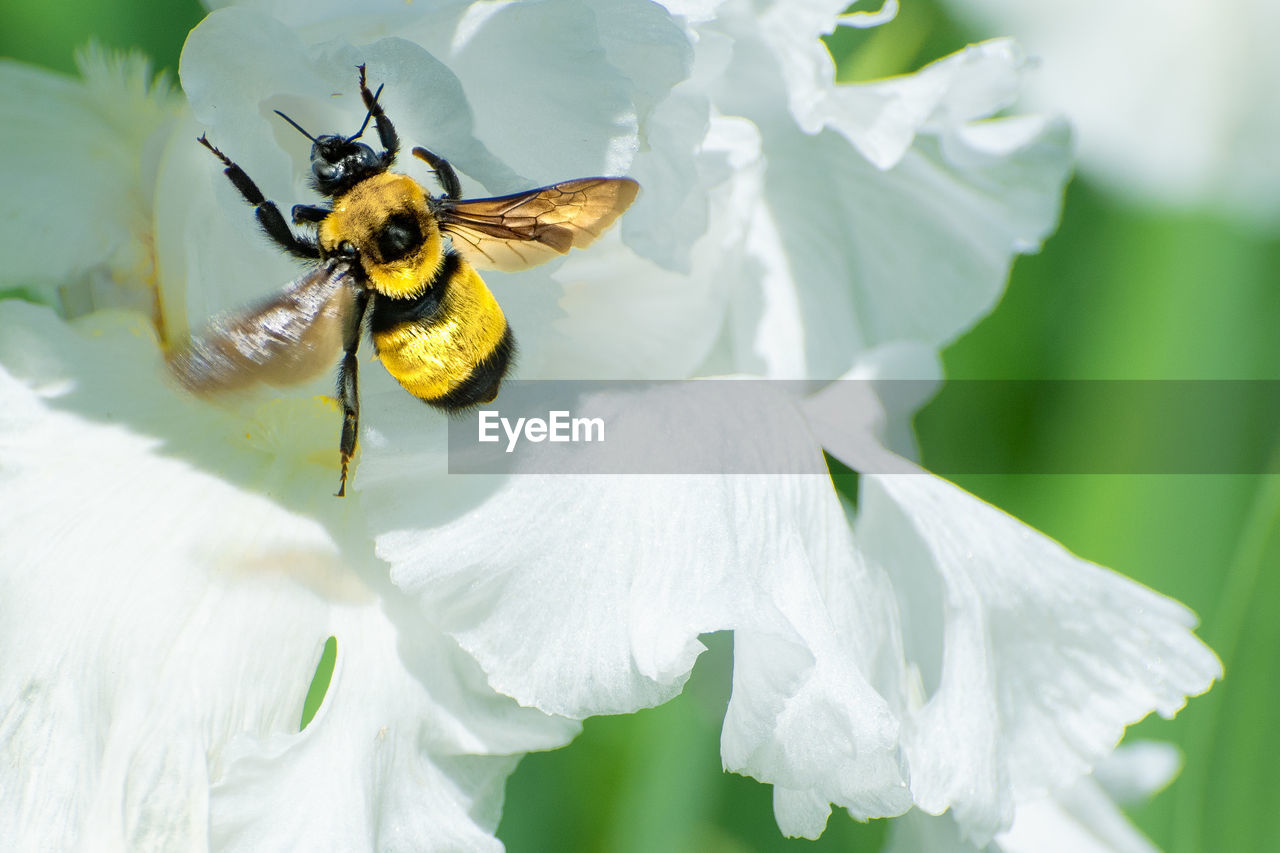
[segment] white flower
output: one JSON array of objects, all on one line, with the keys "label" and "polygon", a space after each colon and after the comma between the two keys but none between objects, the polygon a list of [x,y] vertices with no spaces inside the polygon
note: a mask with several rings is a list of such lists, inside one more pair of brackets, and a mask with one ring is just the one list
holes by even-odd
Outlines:
[{"label": "white flower", "polygon": [[[819,834],[833,802],[861,818],[951,809],[963,834],[981,840],[1007,828],[1026,796],[1071,785],[1110,749],[1125,724],[1206,688],[1219,669],[1180,607],[1082,560],[951,486],[923,475],[869,477],[853,524],[826,477],[448,478],[442,424],[371,363],[362,373],[364,448],[347,501],[332,500],[336,414],[306,394],[196,406],[163,382],[159,347],[140,322],[96,314],[70,329],[39,308],[6,304],[0,312],[0,375],[5,383],[0,517],[17,522],[0,543],[6,628],[31,651],[0,680],[9,770],[0,775],[0,821],[61,847],[84,840],[248,848],[298,842],[468,849],[488,843],[513,755],[564,743],[582,717],[658,704],[681,690],[708,631],[735,630],[734,690],[721,742],[726,766],[774,784],[778,823],[787,834]],[[834,25],[839,3],[779,4],[758,14],[737,1],[667,9],[637,0],[531,3],[391,4],[355,15],[334,4],[219,9],[190,35],[180,73],[192,109],[150,124],[145,151],[117,137],[109,174],[157,161],[149,228],[106,235],[151,250],[164,332],[256,298],[297,271],[258,235],[250,210],[194,138],[203,131],[283,206],[305,200],[307,141],[273,116],[277,108],[318,133],[359,125],[353,67],[364,62],[404,140],[445,154],[462,171],[466,195],[494,194],[594,173],[635,175],[645,192],[619,229],[590,250],[528,274],[487,274],[523,346],[520,377],[682,378],[720,371],[830,379],[899,351],[927,354],[972,324],[997,298],[1013,253],[1034,248],[1052,226],[1066,166],[1066,130],[1051,118],[986,118],[1010,105],[1020,56],[1006,41],[979,45],[905,79],[838,89],[817,35]],[[822,465],[811,431],[839,456],[850,440],[881,455],[877,424],[826,420],[772,397],[758,407],[799,462]],[[318,717],[296,732],[301,693],[326,636],[338,638],[338,668]],[[50,122],[70,137],[85,118],[73,86],[47,96]],[[21,247],[62,212],[29,214],[3,235]],[[55,286],[95,260],[49,268]],[[111,214],[82,209],[87,234]],[[42,144],[19,132],[15,151]]]},{"label": "white flower", "polygon": [[1280,9],[1265,0],[1233,0],[1205,5],[1187,0],[1162,4],[1157,15],[1141,0],[1024,3],[1013,0],[948,0],[948,8],[989,31],[1015,35],[1041,62],[1029,81],[1029,97],[1064,111],[1078,129],[1081,165],[1088,174],[1156,203],[1207,204],[1225,211],[1274,223],[1280,211],[1280,172],[1272,143],[1280,127],[1280,99],[1270,82],[1279,70],[1273,45],[1280,32]]}]

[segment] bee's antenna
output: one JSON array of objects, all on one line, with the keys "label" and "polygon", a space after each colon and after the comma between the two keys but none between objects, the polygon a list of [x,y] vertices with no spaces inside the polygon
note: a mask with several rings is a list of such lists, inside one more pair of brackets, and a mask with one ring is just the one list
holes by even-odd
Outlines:
[{"label": "bee's antenna", "polygon": [[[372,117],[373,113],[371,108],[367,113],[363,123],[357,132],[345,141],[352,142],[360,138],[367,127]],[[373,98],[375,104],[383,89],[385,84],[379,86],[378,90],[374,93]],[[361,66],[362,70],[362,82],[363,80],[363,66]],[[363,90],[367,93],[367,89]]]},{"label": "bee's antenna", "polygon": [[279,110],[275,110],[274,112],[286,121],[312,142],[318,144],[317,140],[297,123],[288,116]]}]

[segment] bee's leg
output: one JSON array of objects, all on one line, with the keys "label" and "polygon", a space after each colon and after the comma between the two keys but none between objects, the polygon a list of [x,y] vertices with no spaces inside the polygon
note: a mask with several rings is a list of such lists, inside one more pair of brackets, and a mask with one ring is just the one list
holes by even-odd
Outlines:
[{"label": "bee's leg", "polygon": [[344,497],[350,461],[356,449],[359,420],[359,402],[357,378],[358,366],[357,354],[364,315],[368,301],[368,294],[360,293],[344,327],[344,351],[338,374],[337,390],[344,417],[340,441],[341,467],[340,487],[335,496]]},{"label": "bee's leg", "polygon": [[255,213],[260,225],[268,236],[291,254],[304,259],[319,259],[320,253],[316,244],[312,241],[294,234],[284,219],[279,209],[273,202],[266,200],[261,191],[242,169],[214,146],[203,135],[197,140],[214,154],[225,166],[224,172],[246,201],[255,207]]},{"label": "bee's leg", "polygon": [[359,85],[362,99],[369,115],[374,119],[381,144],[385,150],[381,156],[384,164],[390,165],[398,153],[399,149],[399,142],[398,135],[392,123],[385,113],[378,99],[384,86],[379,87],[377,92],[371,92],[366,83],[366,72],[365,65],[361,64],[358,68],[359,72]]},{"label": "bee's leg", "polygon": [[340,486],[335,496],[344,498],[350,461],[355,451],[357,440],[359,416],[359,404],[357,382],[358,361],[355,352],[344,352],[338,375],[338,393],[344,416],[340,442],[341,467]]},{"label": "bee's leg", "polygon": [[451,199],[460,199],[461,191],[460,182],[456,172],[448,161],[424,148],[416,147],[412,149],[413,155],[427,162],[433,169],[444,191],[442,198]]},{"label": "bee's leg", "polygon": [[292,219],[295,224],[311,223],[318,223],[324,220],[332,211],[331,209],[317,206],[307,205],[295,205],[292,209],[291,213]]}]

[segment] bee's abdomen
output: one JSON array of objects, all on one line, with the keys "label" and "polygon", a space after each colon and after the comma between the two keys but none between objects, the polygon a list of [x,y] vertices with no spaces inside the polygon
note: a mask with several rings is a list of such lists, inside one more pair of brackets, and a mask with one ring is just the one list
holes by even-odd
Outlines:
[{"label": "bee's abdomen", "polygon": [[426,403],[448,411],[456,411],[492,401],[497,395],[501,381],[509,368],[515,353],[515,343],[509,327],[504,322],[504,332],[497,345],[490,354],[475,365],[468,376],[445,394],[435,397],[421,397]]},{"label": "bee's abdomen", "polygon": [[492,400],[514,354],[514,342],[500,307],[474,268],[450,251],[430,287],[419,298],[393,299],[380,294],[374,297],[370,321],[371,335],[383,365],[409,393],[444,410],[456,410]]}]

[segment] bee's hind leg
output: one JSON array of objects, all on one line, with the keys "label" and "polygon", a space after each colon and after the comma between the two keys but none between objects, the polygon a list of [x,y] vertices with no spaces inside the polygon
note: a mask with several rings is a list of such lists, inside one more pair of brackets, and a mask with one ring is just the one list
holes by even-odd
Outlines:
[{"label": "bee's hind leg", "polygon": [[357,382],[358,361],[354,352],[346,352],[339,368],[338,383],[339,400],[343,410],[344,418],[340,442],[341,467],[340,486],[335,496],[344,498],[350,462],[356,448],[359,419],[359,406]]},{"label": "bee's hind leg", "polygon": [[355,305],[348,319],[344,333],[343,356],[339,366],[337,386],[338,398],[343,411],[343,424],[340,441],[341,467],[340,486],[335,496],[344,498],[350,461],[356,449],[359,423],[358,366],[357,354],[364,315],[369,297],[363,293],[357,296]]}]

